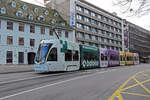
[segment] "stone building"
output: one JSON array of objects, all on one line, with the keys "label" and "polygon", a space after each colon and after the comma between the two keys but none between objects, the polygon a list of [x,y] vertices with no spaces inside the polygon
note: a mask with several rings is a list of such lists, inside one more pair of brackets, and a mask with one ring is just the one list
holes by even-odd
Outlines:
[{"label": "stone building", "polygon": [[54,34],[57,33],[61,39],[65,39],[67,40],[74,41],[75,36],[75,32],[71,26],[67,24],[67,23],[60,15],[56,10],[52,10],[52,9],[39,6],[31,4],[18,0],[0,0],[0,64],[33,64],[34,62],[35,53],[37,52],[38,47],[41,40],[46,39],[56,39],[58,35]]}]

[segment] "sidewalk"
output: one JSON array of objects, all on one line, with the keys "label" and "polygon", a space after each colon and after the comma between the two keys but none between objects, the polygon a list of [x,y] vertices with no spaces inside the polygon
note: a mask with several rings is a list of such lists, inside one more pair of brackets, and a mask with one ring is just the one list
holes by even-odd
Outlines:
[{"label": "sidewalk", "polygon": [[14,73],[25,72],[29,72],[34,71],[34,69],[33,65],[0,65],[0,74]]}]

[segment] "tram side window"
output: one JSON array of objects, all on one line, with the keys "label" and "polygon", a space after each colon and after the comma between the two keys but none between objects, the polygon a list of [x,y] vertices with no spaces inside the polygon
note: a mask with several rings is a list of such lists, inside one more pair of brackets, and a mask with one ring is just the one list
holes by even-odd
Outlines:
[{"label": "tram side window", "polygon": [[133,61],[133,57],[127,56],[127,61]]},{"label": "tram side window", "polygon": [[120,58],[121,61],[125,61],[125,57],[121,55]]},{"label": "tram side window", "polygon": [[103,56],[105,57],[105,61],[107,61],[107,56]]},{"label": "tram side window", "polygon": [[78,61],[79,59],[78,51],[75,51],[74,55],[73,53],[73,61]]},{"label": "tram side window", "polygon": [[50,52],[48,56],[47,62],[48,61],[57,61],[57,48],[53,48]]},{"label": "tram side window", "polygon": [[84,60],[88,61],[86,60],[93,61],[94,61],[98,59],[98,55],[94,53],[89,53],[85,52],[84,55]]},{"label": "tram side window", "polygon": [[119,57],[116,55],[112,54],[110,57],[110,60],[117,61],[119,60]]},{"label": "tram side window", "polygon": [[101,59],[103,62],[105,58],[104,54],[101,54]]},{"label": "tram side window", "polygon": [[67,50],[67,52],[65,54],[65,61],[72,61],[72,51],[71,50]]}]

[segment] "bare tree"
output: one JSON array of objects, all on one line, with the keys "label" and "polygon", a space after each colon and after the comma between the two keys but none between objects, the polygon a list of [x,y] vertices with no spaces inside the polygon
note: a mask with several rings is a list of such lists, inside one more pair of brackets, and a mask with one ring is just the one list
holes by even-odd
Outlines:
[{"label": "bare tree", "polygon": [[146,14],[150,14],[150,0],[113,0],[113,4],[119,6],[121,8],[121,12],[123,13],[127,13],[131,14],[131,16],[137,15],[138,16],[142,16]]}]

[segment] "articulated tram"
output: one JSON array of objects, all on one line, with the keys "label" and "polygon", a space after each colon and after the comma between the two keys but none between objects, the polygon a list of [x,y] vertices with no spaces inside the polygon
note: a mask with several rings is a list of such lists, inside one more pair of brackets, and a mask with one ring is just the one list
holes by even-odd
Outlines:
[{"label": "articulated tram", "polygon": [[125,65],[126,57],[126,56],[124,51],[120,51],[120,66],[124,66]]},{"label": "articulated tram", "polygon": [[[42,40],[39,46],[35,59],[35,63],[34,67],[35,71],[40,72],[59,71],[73,71],[83,69],[95,68],[106,67],[110,67],[114,66],[125,65],[125,63],[128,65],[135,64],[139,64],[138,59],[139,61],[138,54],[134,54],[134,60],[133,58],[133,54],[129,53],[123,53],[113,50],[108,50],[92,46],[84,45],[80,45],[77,43],[75,43],[68,41],[56,39],[57,40]],[[123,60],[123,64],[122,62]],[[136,63],[133,63],[134,62]]]},{"label": "articulated tram", "polygon": [[125,60],[127,66],[128,65],[133,65],[134,64],[134,60],[133,57],[134,59],[133,53],[127,52],[125,53],[126,57],[126,62]]}]

